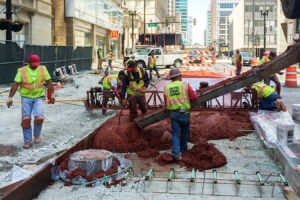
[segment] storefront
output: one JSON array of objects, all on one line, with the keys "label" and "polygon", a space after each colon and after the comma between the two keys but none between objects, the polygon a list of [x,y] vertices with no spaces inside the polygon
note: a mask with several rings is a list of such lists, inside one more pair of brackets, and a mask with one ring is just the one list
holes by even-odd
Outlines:
[{"label": "storefront", "polygon": [[[105,56],[111,48],[115,56],[114,59],[121,59],[121,37],[123,29],[122,28],[122,19],[123,15],[122,10],[119,5],[111,1],[103,0],[91,0],[87,1],[77,0],[65,0],[65,6],[66,10],[65,15],[68,18],[76,18],[72,20],[69,20],[71,24],[67,25],[67,27],[72,27],[68,31],[74,34],[68,34],[67,37],[74,37],[68,40],[74,42],[76,46],[94,46],[94,56],[96,61],[96,51],[98,47],[102,47]],[[117,33],[117,36],[112,37],[111,32]]]}]

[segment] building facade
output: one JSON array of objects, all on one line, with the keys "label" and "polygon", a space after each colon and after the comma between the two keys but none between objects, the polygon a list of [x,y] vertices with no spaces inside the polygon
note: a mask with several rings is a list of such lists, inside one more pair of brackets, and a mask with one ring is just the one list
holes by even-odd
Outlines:
[{"label": "building facade", "polygon": [[193,23],[193,18],[190,16],[188,19],[190,23],[188,23],[188,40],[187,38],[188,45],[193,45],[193,25],[192,21]]},{"label": "building facade", "polygon": [[210,7],[212,6],[209,6],[209,8],[207,12],[207,16],[206,27],[206,32],[204,40],[205,42],[205,46],[210,47],[211,47],[211,12]]},{"label": "building facade", "polygon": [[176,23],[170,23],[168,27],[168,33],[175,33],[180,34],[181,32],[181,24],[180,26],[181,19],[181,15],[180,13],[176,13],[176,0],[168,0],[168,13],[169,17],[174,18]]},{"label": "building facade", "polygon": [[223,54],[227,55],[228,53],[229,37],[229,16],[238,4],[239,0],[214,0],[214,5],[213,7],[214,9],[212,17],[214,18],[213,24],[211,24],[215,27],[213,28],[214,34],[213,39],[214,46],[216,50],[219,54]]},{"label": "building facade", "polygon": [[189,43],[188,42],[188,0],[176,0],[176,13],[179,13],[181,16],[181,30],[183,42],[185,44]]},{"label": "building facade", "polygon": [[[261,13],[260,9],[269,10],[268,15],[266,18],[266,51],[276,50],[279,54],[283,52],[287,48],[288,43],[292,43],[293,28],[292,21],[285,18],[283,14],[280,1],[266,0],[259,1],[255,1],[254,10],[253,7],[253,0],[241,0],[241,1],[230,17],[230,36],[232,43],[230,46],[230,50],[235,51],[233,50],[240,49],[243,51],[247,51],[255,56],[262,56],[263,52],[264,44],[264,19]],[[254,12],[254,28],[253,25],[253,10]]]},{"label": "building facade", "polygon": [[121,40],[123,32],[123,23],[122,25],[123,12],[121,8],[121,1],[117,0],[105,1],[107,0],[91,0],[87,1],[75,0],[53,0],[53,13],[54,17],[53,22],[53,30],[52,34],[53,38],[53,44],[58,45],[85,46],[92,46],[94,49],[94,61],[96,61],[96,50],[98,47],[102,47],[106,56],[109,50],[112,50],[115,56],[114,58],[117,59],[121,58]]},{"label": "building facade", "polygon": [[[52,4],[52,0],[19,0],[17,1],[12,1],[13,20],[20,20],[26,23],[23,27],[21,31],[17,32],[12,32],[12,40],[17,42],[21,45],[25,44],[40,45],[51,45],[52,43],[51,30],[52,32],[52,22],[51,24],[52,16],[51,10]],[[0,34],[0,40],[6,40],[6,31],[1,29]],[[6,0],[0,0],[0,9],[4,11],[6,4]],[[1,18],[6,18],[5,14],[3,11],[0,15]]]}]

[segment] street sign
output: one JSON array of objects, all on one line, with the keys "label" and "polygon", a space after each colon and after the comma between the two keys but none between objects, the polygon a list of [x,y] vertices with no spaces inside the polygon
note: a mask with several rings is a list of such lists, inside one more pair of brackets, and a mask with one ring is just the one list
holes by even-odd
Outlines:
[{"label": "street sign", "polygon": [[158,24],[148,24],[148,27],[158,27]]}]

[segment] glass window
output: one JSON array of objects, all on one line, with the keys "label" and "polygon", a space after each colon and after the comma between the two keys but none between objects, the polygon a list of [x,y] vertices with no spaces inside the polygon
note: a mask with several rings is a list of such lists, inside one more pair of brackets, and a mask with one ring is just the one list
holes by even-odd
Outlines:
[{"label": "glass window", "polygon": [[229,16],[230,15],[232,11],[220,11],[220,16]]},{"label": "glass window", "polygon": [[220,3],[220,8],[233,8],[233,3]]},{"label": "glass window", "polygon": [[220,34],[225,34],[226,33],[225,30],[220,30]]},{"label": "glass window", "polygon": [[154,55],[161,55],[162,54],[160,49],[155,49],[154,51]]},{"label": "glass window", "polygon": [[225,17],[220,17],[220,23],[224,24],[226,21]]}]

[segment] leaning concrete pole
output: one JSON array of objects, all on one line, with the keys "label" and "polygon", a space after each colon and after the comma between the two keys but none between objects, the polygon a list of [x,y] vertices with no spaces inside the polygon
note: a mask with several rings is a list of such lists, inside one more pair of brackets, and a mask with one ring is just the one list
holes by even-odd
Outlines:
[{"label": "leaning concrete pole", "polygon": [[[192,102],[192,107],[199,106],[205,102],[234,91],[260,81],[264,78],[268,77],[273,74],[277,73],[286,68],[290,66],[299,62],[300,54],[300,42],[299,42],[288,48],[285,52],[270,62],[262,65],[255,69],[252,69],[238,76],[231,78],[227,79],[216,84],[206,88],[201,92],[201,96],[199,96],[197,101]],[[160,110],[156,112],[142,118],[139,118],[135,120],[136,123],[139,128],[142,129],[152,124],[165,119],[168,117],[168,112],[164,110]]]}]

